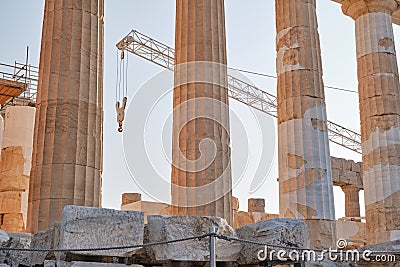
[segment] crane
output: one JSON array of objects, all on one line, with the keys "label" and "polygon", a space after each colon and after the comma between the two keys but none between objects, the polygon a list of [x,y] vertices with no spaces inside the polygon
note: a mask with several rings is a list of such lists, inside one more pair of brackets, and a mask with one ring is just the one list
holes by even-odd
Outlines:
[{"label": "crane", "polygon": [[[122,51],[126,51],[143,58],[160,66],[169,70],[174,71],[174,49],[156,40],[133,29],[132,31],[116,44],[117,48]],[[228,74],[228,91],[229,97],[269,115],[277,118],[277,97],[233,76]],[[334,143],[346,148],[357,153],[361,154],[361,138],[360,134],[333,122],[329,121],[327,123],[329,140]]]}]

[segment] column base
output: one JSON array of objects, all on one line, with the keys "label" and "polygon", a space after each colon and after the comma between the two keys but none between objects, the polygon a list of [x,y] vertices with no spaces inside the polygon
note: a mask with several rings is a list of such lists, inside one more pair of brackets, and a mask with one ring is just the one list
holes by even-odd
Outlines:
[{"label": "column base", "polygon": [[336,249],[336,221],[332,220],[318,219],[304,219],[303,221],[307,224],[308,228],[309,237],[310,243],[310,248],[315,249],[330,249],[328,248]]}]

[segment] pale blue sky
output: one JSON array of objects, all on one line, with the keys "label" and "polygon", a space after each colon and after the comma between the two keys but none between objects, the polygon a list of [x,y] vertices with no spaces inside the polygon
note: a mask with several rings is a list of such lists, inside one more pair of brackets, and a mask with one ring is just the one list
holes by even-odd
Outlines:
[{"label": "pale blue sky", "polygon": [[[105,112],[104,135],[103,207],[119,208],[122,192],[135,192],[140,191],[131,178],[124,160],[122,141],[122,135],[117,132],[115,108],[116,52],[115,44],[133,28],[166,44],[173,47],[174,41],[175,0],[105,0],[105,55],[104,108]],[[275,75],[275,24],[273,0],[226,0],[226,17],[228,52],[228,64],[233,67]],[[339,5],[328,0],[318,0],[318,14],[324,72],[324,80],[326,85],[341,87],[353,90],[357,89],[354,31],[354,22],[342,14]],[[0,6],[0,63],[24,62],[26,45],[30,47],[30,63],[38,66],[44,0],[2,0]],[[326,100],[329,119],[351,129],[359,130],[358,98],[356,94],[326,89]],[[278,212],[277,166],[275,161],[267,180],[259,190],[252,194],[248,193],[249,177],[245,178],[234,191],[241,201],[241,209],[247,209],[247,197],[263,197],[267,199],[267,212]],[[129,56],[129,99],[147,79],[148,79],[163,69],[136,56]],[[276,95],[275,79],[246,75],[249,79],[259,87]],[[361,156],[331,143],[331,155],[361,161]],[[335,188],[337,218],[344,216],[343,194],[339,188]],[[241,141],[232,134],[233,165],[241,152]],[[244,105],[231,101],[232,106],[245,117],[251,113]],[[400,34],[399,27],[395,27],[396,45]],[[161,170],[164,176],[170,176],[168,167]],[[255,149],[259,145],[252,142],[250,149]],[[168,109],[168,102],[163,108]],[[161,134],[152,133],[155,137]],[[166,113],[170,110],[160,110]],[[264,142],[272,139],[268,137]],[[159,166],[165,166],[164,162]]]}]

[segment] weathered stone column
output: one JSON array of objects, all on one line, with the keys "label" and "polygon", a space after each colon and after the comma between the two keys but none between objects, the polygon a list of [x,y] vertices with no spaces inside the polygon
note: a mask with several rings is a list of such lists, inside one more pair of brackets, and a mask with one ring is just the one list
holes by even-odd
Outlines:
[{"label": "weathered stone column", "polygon": [[343,0],[342,9],[345,14],[355,19],[359,89],[359,93],[363,162],[362,166],[365,195],[367,234],[367,243],[371,244],[400,239],[400,121],[400,92],[398,68],[397,63],[391,14],[397,7],[396,0]]},{"label": "weathered stone column", "polygon": [[36,118],[35,125],[32,172],[31,173],[28,218],[28,231],[34,232],[46,229],[52,226],[53,222],[60,220],[63,207],[67,205],[100,206],[101,196],[102,138],[102,121],[103,117],[102,102],[102,80],[103,4],[102,0],[67,1],[63,0],[45,0],[45,6],[42,36]]},{"label": "weathered stone column", "polygon": [[345,216],[348,217],[360,217],[360,211],[359,194],[360,188],[358,188],[352,185],[342,185],[341,188],[345,195]]},{"label": "weathered stone column", "polygon": [[[334,204],[329,145],[327,129],[327,120],[322,71],[321,55],[316,12],[316,0],[276,0],[277,54],[277,67],[278,81],[277,90],[278,112],[278,141],[280,200],[280,216],[289,218],[327,220],[326,222],[313,221],[314,233],[323,233],[322,224],[330,225],[327,234],[331,239],[327,244],[334,240],[335,230],[332,222],[335,218]],[[321,239],[315,235],[316,240]]]},{"label": "weathered stone column", "polygon": [[228,94],[227,87],[227,67],[224,0],[176,0],[175,75],[172,156],[172,202],[174,214],[181,215],[203,216],[208,215],[224,217],[230,224],[232,220],[232,205],[229,124]]}]

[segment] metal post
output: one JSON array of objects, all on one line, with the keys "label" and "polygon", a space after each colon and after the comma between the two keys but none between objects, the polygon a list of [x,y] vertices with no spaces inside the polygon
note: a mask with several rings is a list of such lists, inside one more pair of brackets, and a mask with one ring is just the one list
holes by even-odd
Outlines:
[{"label": "metal post", "polygon": [[210,237],[210,267],[216,267],[216,262],[215,245],[215,238],[216,238],[213,234],[214,234],[216,233],[216,228],[215,226],[211,226],[210,229],[210,234],[212,234],[211,236]]},{"label": "metal post", "polygon": [[29,46],[27,46],[26,53],[25,71],[25,88],[23,93],[24,97],[23,102],[25,106],[26,96],[26,92],[28,89],[27,81],[28,75],[28,69],[29,53]]}]

